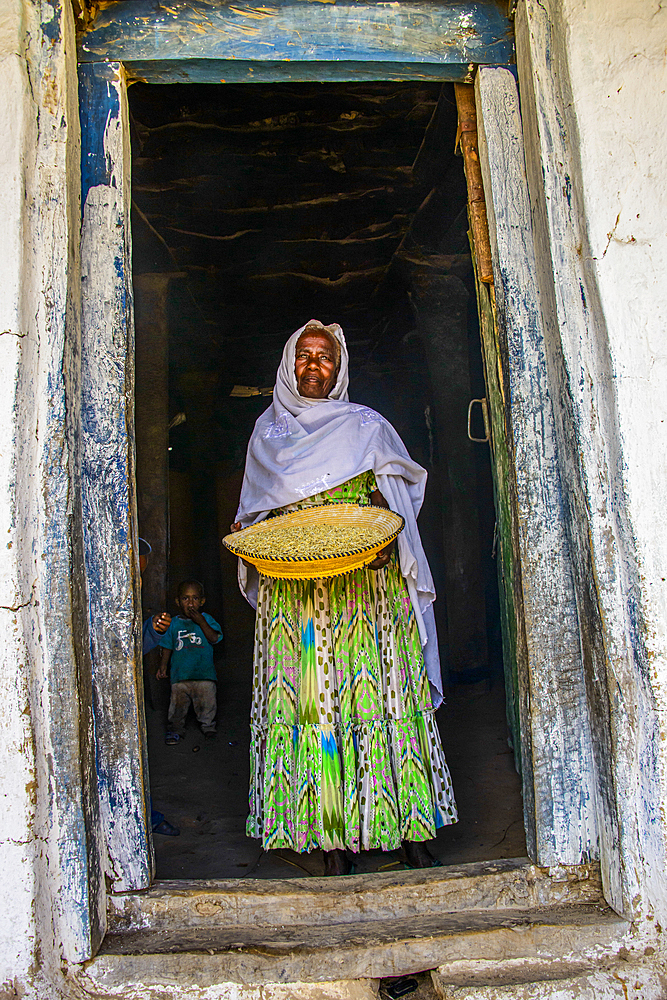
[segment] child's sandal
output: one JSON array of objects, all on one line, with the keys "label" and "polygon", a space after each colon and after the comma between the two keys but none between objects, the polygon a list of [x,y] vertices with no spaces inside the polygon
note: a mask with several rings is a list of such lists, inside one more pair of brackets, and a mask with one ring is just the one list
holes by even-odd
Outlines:
[{"label": "child's sandal", "polygon": [[165,737],[165,745],[175,745],[180,742],[181,738],[177,733],[172,732],[168,732]]}]

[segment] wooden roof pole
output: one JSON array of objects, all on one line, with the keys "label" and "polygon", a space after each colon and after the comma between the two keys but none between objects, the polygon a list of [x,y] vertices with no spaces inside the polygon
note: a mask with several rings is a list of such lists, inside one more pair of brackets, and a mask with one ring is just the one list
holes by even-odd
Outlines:
[{"label": "wooden roof pole", "polygon": [[468,191],[469,213],[479,279],[486,283],[493,283],[492,261],[485,201],[478,149],[477,120],[474,85],[455,82],[454,86],[458,113],[458,125],[457,142],[460,146],[464,161],[464,167]]}]

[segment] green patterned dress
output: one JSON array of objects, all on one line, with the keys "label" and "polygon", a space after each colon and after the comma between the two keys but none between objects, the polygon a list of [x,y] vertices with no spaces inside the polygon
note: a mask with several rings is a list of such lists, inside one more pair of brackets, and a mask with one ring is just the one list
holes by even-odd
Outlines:
[{"label": "green patterned dress", "polygon": [[[272,580],[260,575],[255,637],[253,698],[251,713],[251,763],[249,836],[260,838],[265,849],[290,848],[298,852],[344,848],[354,851],[397,848],[402,840],[421,841],[433,838],[437,828],[458,820],[451,782],[435,720],[417,623],[395,553],[387,567],[376,571],[364,567],[336,578],[299,581]],[[368,471],[332,490],[285,509],[291,510],[334,499],[368,503],[376,485],[373,473]]]}]

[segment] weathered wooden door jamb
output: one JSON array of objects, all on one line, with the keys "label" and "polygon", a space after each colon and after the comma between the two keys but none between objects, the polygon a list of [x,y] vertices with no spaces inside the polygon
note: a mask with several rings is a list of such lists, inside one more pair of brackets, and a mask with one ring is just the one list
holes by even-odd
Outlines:
[{"label": "weathered wooden door jamb", "polygon": [[493,317],[492,344],[484,343],[487,362],[498,369],[501,404],[493,408],[495,437],[505,436],[509,460],[506,487],[510,492],[512,537],[501,540],[512,552],[518,687],[526,828],[534,859],[539,865],[578,864],[599,858],[594,769],[577,609],[560,474],[553,405],[548,382],[517,86],[513,75],[503,68],[481,67],[475,80],[479,146],[493,263]]},{"label": "weathered wooden door jamb", "polygon": [[102,821],[107,836],[108,874],[114,891],[143,888],[151,882],[153,861],[147,802],[148,772],[141,667],[141,632],[134,445],[134,339],[130,245],[130,150],[125,75],[121,64],[107,63],[80,66],[79,79],[82,157],[82,221],[81,244],[82,299],[82,483],[84,536],[95,721],[96,761]]}]

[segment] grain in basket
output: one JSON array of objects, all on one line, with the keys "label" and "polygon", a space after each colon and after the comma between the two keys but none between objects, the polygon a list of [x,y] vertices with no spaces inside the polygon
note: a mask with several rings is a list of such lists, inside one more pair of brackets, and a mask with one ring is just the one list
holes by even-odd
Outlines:
[{"label": "grain in basket", "polygon": [[273,559],[302,558],[318,558],[334,552],[347,552],[381,543],[386,532],[381,525],[376,526],[348,524],[314,523],[308,524],[282,523],[282,519],[275,519],[277,523],[272,525],[267,524],[262,531],[252,535],[249,529],[243,541],[243,550],[250,556]]}]

